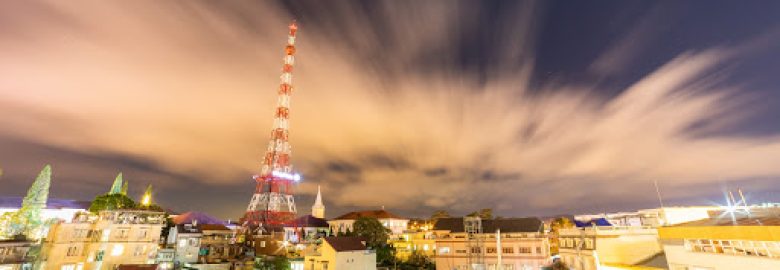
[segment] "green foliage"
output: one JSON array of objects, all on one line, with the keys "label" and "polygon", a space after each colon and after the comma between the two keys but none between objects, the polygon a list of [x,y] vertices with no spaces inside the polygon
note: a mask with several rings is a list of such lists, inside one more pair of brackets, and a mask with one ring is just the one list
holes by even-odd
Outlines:
[{"label": "green foliage", "polygon": [[121,194],[122,192],[123,180],[122,173],[120,172],[115,179],[113,183],[109,192],[109,194]]},{"label": "green foliage", "polygon": [[467,216],[472,217],[478,216],[479,217],[483,220],[486,220],[493,219],[492,209],[489,208],[485,208],[478,211],[473,212],[467,215]]},{"label": "green foliage", "polygon": [[277,256],[275,257],[265,257],[261,259],[256,260],[254,266],[254,270],[290,270],[291,268],[290,263],[288,258],[284,256]]},{"label": "green foliage", "polygon": [[44,224],[41,215],[41,210],[46,207],[51,179],[51,165],[46,165],[41,171],[23,199],[21,207],[18,211],[5,214],[0,218],[0,224],[4,228],[0,230],[0,238],[21,235],[25,236],[32,239],[38,239],[38,234]]},{"label": "green foliage", "polygon": [[443,210],[437,210],[432,214],[430,219],[434,222],[435,222],[439,219],[443,218],[447,218],[451,217],[449,213],[447,211]]},{"label": "green foliage", "polygon": [[406,270],[407,269],[411,270],[414,269],[422,269],[431,270],[435,269],[435,265],[433,261],[427,256],[421,252],[416,250],[412,252],[407,260],[398,265],[398,268]]},{"label": "green foliage", "polygon": [[384,266],[391,266],[397,264],[395,250],[393,247],[385,243],[382,245],[374,248],[376,252],[377,264]]},{"label": "green foliage", "polygon": [[103,210],[130,209],[136,208],[136,203],[132,199],[125,195],[120,193],[115,193],[111,194],[106,194],[96,197],[92,202],[89,208],[90,212],[96,213]]},{"label": "green foliage", "polygon": [[360,217],[353,223],[354,236],[362,237],[366,239],[368,247],[374,248],[386,245],[388,240],[388,236],[390,231],[383,226],[376,218],[370,217]]}]

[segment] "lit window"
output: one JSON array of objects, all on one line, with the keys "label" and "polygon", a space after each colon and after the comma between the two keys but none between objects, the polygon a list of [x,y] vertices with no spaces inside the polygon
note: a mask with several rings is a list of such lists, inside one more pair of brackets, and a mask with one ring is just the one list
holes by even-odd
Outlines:
[{"label": "lit window", "polygon": [[187,241],[185,239],[181,239],[180,241],[179,239],[179,247],[185,247],[187,245]]},{"label": "lit window", "polygon": [[423,250],[428,251],[429,249],[429,245],[428,244],[424,244],[423,246]]},{"label": "lit window", "polygon": [[75,270],[75,265],[73,264],[65,264],[61,266],[61,270]]},{"label": "lit window", "polygon": [[118,256],[122,255],[122,254],[124,250],[124,246],[121,244],[115,244],[111,252],[111,255],[114,256]]},{"label": "lit window", "polygon": [[439,249],[439,253],[442,254],[449,254],[450,252],[450,248],[448,247],[442,247]]}]

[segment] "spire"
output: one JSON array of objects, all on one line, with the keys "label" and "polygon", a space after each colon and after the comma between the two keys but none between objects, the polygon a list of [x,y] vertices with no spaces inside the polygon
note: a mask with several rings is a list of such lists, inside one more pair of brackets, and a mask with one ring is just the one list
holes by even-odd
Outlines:
[{"label": "spire", "polygon": [[151,205],[152,201],[152,186],[153,185],[149,184],[146,189],[141,199],[141,205],[143,206],[147,206]]},{"label": "spire", "polygon": [[312,216],[319,218],[324,218],[324,215],[325,207],[322,202],[320,186],[318,184],[318,190],[314,205],[312,207]]},{"label": "spire", "polygon": [[115,179],[113,183],[109,192],[109,194],[113,194],[122,193],[123,180],[122,173],[120,172]]}]

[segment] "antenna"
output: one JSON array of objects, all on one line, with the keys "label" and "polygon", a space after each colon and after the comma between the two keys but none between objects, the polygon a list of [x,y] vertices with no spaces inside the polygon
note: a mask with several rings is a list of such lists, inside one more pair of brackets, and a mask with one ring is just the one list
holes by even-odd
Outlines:
[{"label": "antenna", "polygon": [[666,223],[665,209],[664,205],[658,184],[657,179],[654,179],[653,181],[656,191],[657,196],[661,209],[661,211],[663,215],[663,222]]}]

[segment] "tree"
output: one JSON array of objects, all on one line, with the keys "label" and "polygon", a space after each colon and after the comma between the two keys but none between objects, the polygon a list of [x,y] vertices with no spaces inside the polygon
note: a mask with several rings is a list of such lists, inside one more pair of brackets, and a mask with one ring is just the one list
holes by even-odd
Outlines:
[{"label": "tree", "polygon": [[20,209],[12,214],[4,218],[6,223],[7,228],[5,233],[12,236],[17,235],[23,235],[30,239],[38,239],[38,233],[44,223],[41,216],[41,210],[46,207],[51,179],[51,165],[46,165],[41,171],[23,199],[22,204]]},{"label": "tree", "polygon": [[466,216],[474,217],[477,216],[481,218],[483,220],[488,220],[493,218],[492,211],[493,210],[489,208],[485,208],[478,211],[473,212]]},{"label": "tree", "polygon": [[125,195],[120,193],[106,194],[98,196],[93,200],[89,208],[89,212],[98,212],[104,210],[129,209],[136,208],[136,203],[132,199]]},{"label": "tree", "polygon": [[254,269],[259,270],[290,270],[291,268],[290,263],[287,257],[283,256],[278,256],[274,257],[265,257],[261,259],[256,260],[254,264]]},{"label": "tree", "polygon": [[374,248],[386,245],[388,240],[388,236],[390,231],[381,224],[376,218],[370,217],[360,217],[354,222],[353,227],[354,231],[353,232],[354,236],[363,237],[366,241],[368,246]]},{"label": "tree", "polygon": [[109,194],[113,194],[122,193],[123,180],[122,173],[120,172],[115,179],[113,183],[109,192]]},{"label": "tree", "polygon": [[435,222],[439,219],[443,218],[447,218],[451,217],[449,213],[447,211],[443,210],[436,210],[431,216],[431,221]]},{"label": "tree", "polygon": [[558,217],[553,220],[550,224],[550,229],[552,237],[553,236],[551,240],[554,245],[552,245],[550,250],[551,254],[558,254],[559,250],[558,246],[559,244],[559,240],[558,236],[561,228],[562,229],[575,227],[572,221],[566,217]]},{"label": "tree", "polygon": [[401,265],[400,269],[428,269],[432,270],[435,269],[435,265],[431,259],[427,256],[421,252],[415,249],[410,255],[406,261]]}]

